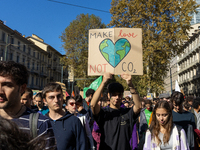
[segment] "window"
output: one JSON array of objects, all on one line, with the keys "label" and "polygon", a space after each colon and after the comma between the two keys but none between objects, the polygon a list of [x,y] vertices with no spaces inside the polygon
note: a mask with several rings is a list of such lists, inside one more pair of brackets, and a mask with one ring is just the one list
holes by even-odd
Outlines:
[{"label": "window", "polygon": [[22,60],[23,64],[24,66],[25,64],[25,60],[24,56]]},{"label": "window", "polygon": [[5,42],[5,33],[3,31],[2,36],[2,41]]},{"label": "window", "polygon": [[39,64],[37,64],[37,70],[39,70]]},{"label": "window", "polygon": [[13,60],[13,53],[11,51],[10,56],[10,60]]},{"label": "window", "polygon": [[33,57],[35,57],[35,49],[33,52]]},{"label": "window", "polygon": [[12,36],[11,40],[11,44],[14,44],[14,38]]},{"label": "window", "polygon": [[18,49],[20,49],[20,41],[18,41]]},{"label": "window", "polygon": [[19,56],[18,54],[17,57],[17,61],[16,59],[17,63],[19,63],[19,59],[20,61]]},{"label": "window", "polygon": [[34,69],[35,68],[34,63],[33,61],[32,63],[32,69]]},{"label": "window", "polygon": [[31,52],[31,48],[28,48],[28,53],[30,56]]},{"label": "window", "polygon": [[37,56],[39,60],[39,51],[38,53],[38,56]]},{"label": "window", "polygon": [[36,85],[38,85],[38,77],[36,77]]},{"label": "window", "polygon": [[26,45],[23,45],[23,52],[26,52]]},{"label": "window", "polygon": [[30,62],[28,57],[27,67],[30,69]]},{"label": "window", "polygon": [[31,84],[34,85],[34,77],[32,75],[32,80]]}]

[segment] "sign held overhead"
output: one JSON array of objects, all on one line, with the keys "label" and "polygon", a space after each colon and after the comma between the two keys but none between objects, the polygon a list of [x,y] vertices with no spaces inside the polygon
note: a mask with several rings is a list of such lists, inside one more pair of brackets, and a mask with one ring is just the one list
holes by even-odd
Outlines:
[{"label": "sign held overhead", "polygon": [[143,71],[142,48],[142,29],[138,28],[108,28],[106,29],[93,29],[89,30],[89,34],[88,67],[88,75],[91,76],[102,75],[106,72],[109,72],[118,75],[125,72],[130,74],[133,75],[143,75]]}]

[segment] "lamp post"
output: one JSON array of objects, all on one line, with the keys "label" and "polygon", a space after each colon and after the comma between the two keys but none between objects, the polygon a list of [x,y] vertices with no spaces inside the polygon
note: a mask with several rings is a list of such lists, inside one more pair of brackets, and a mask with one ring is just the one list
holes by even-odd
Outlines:
[{"label": "lamp post", "polygon": [[171,70],[171,66],[170,68],[170,81],[171,91],[171,95],[172,93],[172,77]]}]

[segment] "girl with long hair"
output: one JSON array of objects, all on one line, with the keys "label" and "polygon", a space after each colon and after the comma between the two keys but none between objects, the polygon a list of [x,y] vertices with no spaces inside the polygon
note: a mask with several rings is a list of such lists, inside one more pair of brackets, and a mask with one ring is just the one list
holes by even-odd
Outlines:
[{"label": "girl with long hair", "polygon": [[166,101],[159,101],[155,106],[153,111],[152,120],[150,127],[146,132],[145,138],[145,142],[143,148],[143,150],[173,150],[171,149],[180,150],[189,150],[189,149],[185,132],[182,128],[173,124],[172,111],[170,106],[168,102]]}]

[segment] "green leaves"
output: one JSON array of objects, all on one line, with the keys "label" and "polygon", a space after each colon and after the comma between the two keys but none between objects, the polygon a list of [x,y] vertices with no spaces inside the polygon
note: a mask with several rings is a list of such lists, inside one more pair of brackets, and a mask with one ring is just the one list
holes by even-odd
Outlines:
[{"label": "green leaves", "polygon": [[[137,80],[137,87],[140,93],[146,95],[147,87],[151,87],[151,92],[157,92],[163,90],[164,83],[163,78],[166,74],[168,69],[169,64],[169,60],[176,55],[180,54],[183,50],[182,46],[184,41],[188,39],[187,31],[190,27],[191,15],[192,13],[196,12],[196,8],[199,7],[194,0],[147,0],[112,0],[111,5],[110,13],[112,14],[112,19],[108,27],[121,27],[138,28],[142,28],[143,32],[143,42],[142,40],[143,48],[144,74],[145,75],[133,78]],[[149,69],[147,72],[147,67]],[[157,52],[154,51],[157,50]]]},{"label": "green leaves", "polygon": [[[66,55],[62,60],[65,66],[73,66],[74,70],[74,77],[77,78],[88,78],[87,74],[88,54],[88,33],[89,29],[95,29],[104,28],[107,26],[106,25],[102,23],[100,18],[92,14],[93,15],[85,14],[81,14],[77,16],[75,20],[73,20],[70,24],[64,31],[60,37],[63,43],[63,46],[66,52]],[[91,81],[87,80],[79,80],[78,82],[77,80],[77,84],[82,90],[85,86],[89,86]]]}]

